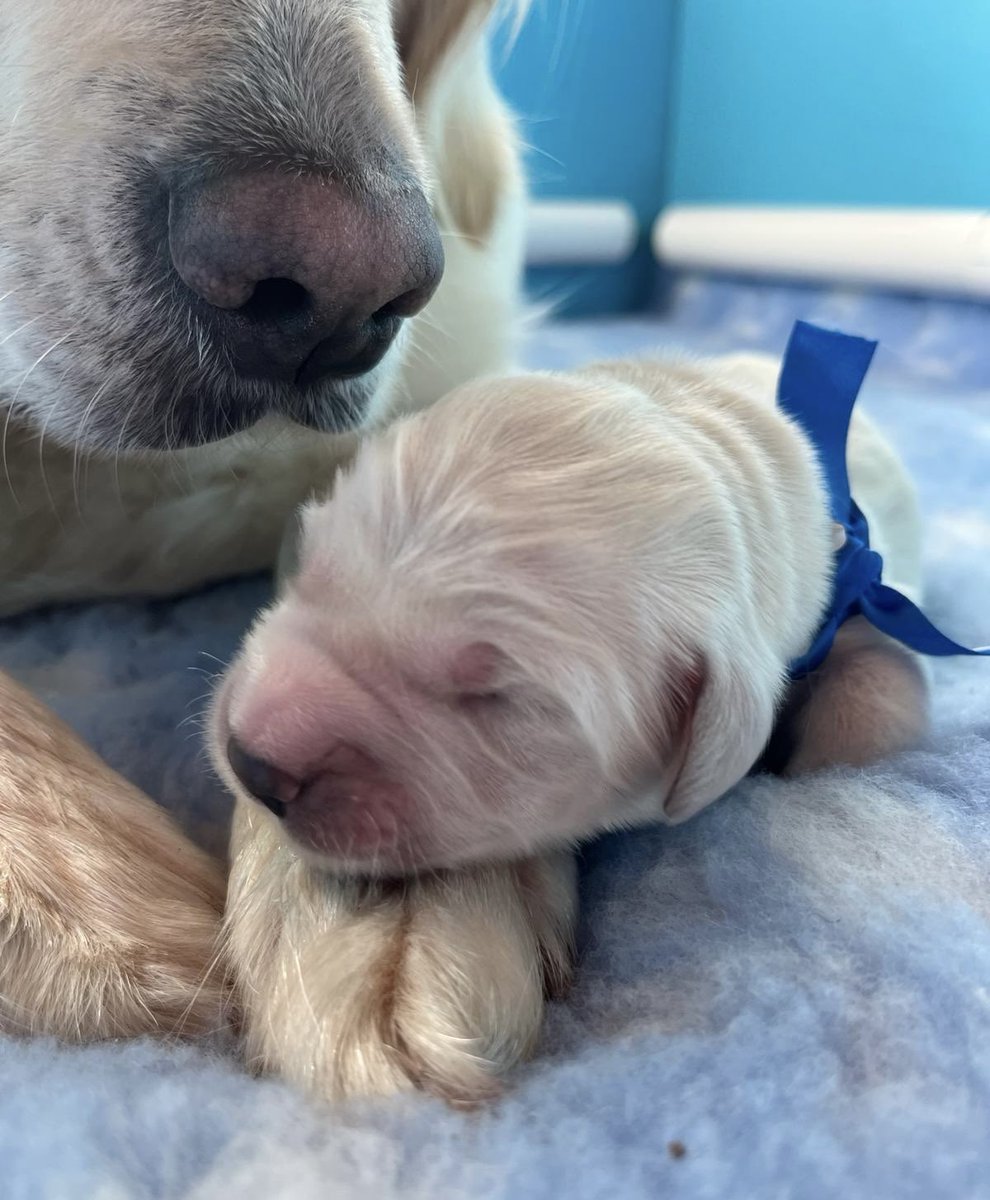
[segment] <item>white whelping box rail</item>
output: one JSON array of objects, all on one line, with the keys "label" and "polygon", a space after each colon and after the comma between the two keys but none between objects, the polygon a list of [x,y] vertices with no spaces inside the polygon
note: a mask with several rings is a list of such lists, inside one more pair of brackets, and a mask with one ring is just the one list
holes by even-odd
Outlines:
[{"label": "white whelping box rail", "polygon": [[662,212],[654,225],[652,243],[657,260],[672,268],[868,285],[889,289],[990,297],[990,211],[974,209],[929,209],[676,205]]},{"label": "white whelping box rail", "polygon": [[639,235],[638,221],[631,207],[621,200],[560,200],[531,202],[527,216],[527,265],[534,267],[615,265],[627,261],[634,251]]}]

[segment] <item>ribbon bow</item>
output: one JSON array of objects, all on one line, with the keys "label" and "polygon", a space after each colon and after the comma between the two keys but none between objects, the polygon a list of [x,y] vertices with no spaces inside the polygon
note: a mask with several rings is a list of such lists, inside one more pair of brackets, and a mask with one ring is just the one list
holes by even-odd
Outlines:
[{"label": "ribbon bow", "polygon": [[844,532],[844,542],[836,552],[832,597],[826,616],[808,652],[788,665],[791,679],[800,679],[821,665],[829,652],[840,625],[855,615],[863,615],[877,629],[920,654],[939,656],[990,654],[990,648],[972,649],[959,645],[940,632],[908,597],[882,582],[882,557],[870,547],[867,521],[851,496],[847,467],[846,446],[852,411],[876,348],[876,342],[823,329],[798,320],[791,335],[778,384],[777,406],[800,424],[816,449],[828,491],[831,517]]}]

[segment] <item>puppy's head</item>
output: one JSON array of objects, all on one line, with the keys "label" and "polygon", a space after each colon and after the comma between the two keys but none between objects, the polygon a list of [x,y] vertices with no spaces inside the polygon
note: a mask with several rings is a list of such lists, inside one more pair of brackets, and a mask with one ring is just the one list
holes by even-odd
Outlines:
[{"label": "puppy's head", "polygon": [[232,787],[266,804],[297,844],[338,868],[399,871],[517,855],[645,820],[683,820],[736,782],[756,759],[769,734],[782,671],[732,581],[740,578],[730,504],[719,488],[664,431],[664,418],[651,401],[619,385],[539,375],[470,386],[365,445],[329,500],[304,511],[298,569],[280,601],[259,621],[217,696],[214,725],[214,759]]},{"label": "puppy's head", "polygon": [[444,257],[431,206],[435,164],[428,164],[411,96],[422,110],[448,54],[478,32],[492,0],[76,0],[3,0],[0,22],[4,86],[0,108],[0,402],[56,440],[107,449],[177,446],[227,435],[271,413],[329,430],[360,423],[374,398],[385,396],[410,319],[425,306],[440,280]]}]

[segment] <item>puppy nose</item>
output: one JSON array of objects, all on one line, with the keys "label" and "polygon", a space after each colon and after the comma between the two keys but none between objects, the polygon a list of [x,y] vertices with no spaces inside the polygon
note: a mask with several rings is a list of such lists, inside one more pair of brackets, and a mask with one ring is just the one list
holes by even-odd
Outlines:
[{"label": "puppy nose", "polygon": [[242,747],[235,737],[231,736],[227,742],[226,751],[228,761],[237,779],[249,794],[270,809],[277,817],[284,817],[288,803],[295,799],[303,785],[291,775],[270,763],[251,754]]},{"label": "puppy nose", "polygon": [[414,185],[386,200],[363,197],[326,176],[294,174],[270,170],[224,175],[204,183],[179,185],[170,191],[169,242],[173,265],[184,283],[206,303],[199,312],[218,348],[244,377],[294,382],[303,388],[327,377],[346,378],[361,375],[377,365],[396,336],[402,320],[420,311],[435,291],[443,271],[443,252],[437,228],[424,193]]}]

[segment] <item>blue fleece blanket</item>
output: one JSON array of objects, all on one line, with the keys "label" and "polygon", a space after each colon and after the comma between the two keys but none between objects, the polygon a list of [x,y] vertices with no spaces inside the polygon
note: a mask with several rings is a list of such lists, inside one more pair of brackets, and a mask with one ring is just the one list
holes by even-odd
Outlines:
[{"label": "blue fleece blanket", "polygon": [[[552,1007],[537,1061],[517,1071],[506,1099],[482,1115],[459,1115],[422,1096],[328,1109],[309,1104],[279,1083],[252,1080],[218,1051],[137,1043],[72,1049],[0,1039],[0,1195],[6,1200],[157,1198],[501,1198],[519,1200],[757,1197],[977,1198],[990,1190],[990,663],[960,660],[936,663],[935,730],[927,746],[868,771],[838,770],[798,782],[754,778],[686,827],[608,839],[586,852],[580,970],[570,999]],[[200,841],[219,849],[227,807],[202,762],[196,719],[217,659],[226,660],[268,586],[255,579],[168,604],[111,604],[23,619],[0,626],[0,661],[57,708],[119,769],[167,805]],[[927,511],[928,611],[946,631],[969,645],[990,641],[990,395],[959,370],[917,376],[917,355],[933,353],[931,325],[920,322],[879,359],[862,403],[883,422],[917,474]],[[708,349],[763,343],[778,348],[795,312],[829,324],[830,305],[804,299],[776,323],[751,319],[755,306],[723,294],[691,328],[644,320],[549,328],[534,343],[533,362],[560,366],[589,356],[649,349],[677,337]],[[866,335],[888,333],[867,310],[850,318],[841,323]]]}]

